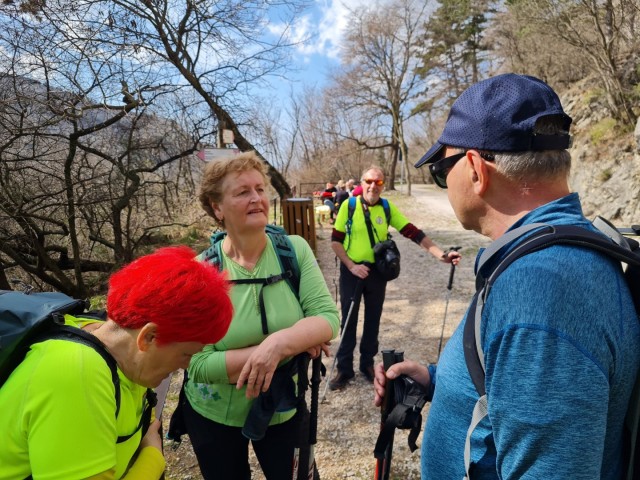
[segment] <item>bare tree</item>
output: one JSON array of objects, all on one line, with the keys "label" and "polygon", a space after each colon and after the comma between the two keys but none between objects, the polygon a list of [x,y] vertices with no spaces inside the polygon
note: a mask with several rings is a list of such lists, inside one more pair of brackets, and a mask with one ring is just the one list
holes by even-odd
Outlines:
[{"label": "bare tree", "polygon": [[548,32],[549,42],[538,42],[538,48],[551,51],[551,55],[569,46],[575,54],[584,59],[583,63],[598,79],[605,93],[607,103],[612,115],[623,124],[633,125],[637,117],[631,105],[632,88],[623,78],[624,66],[628,61],[636,62],[637,32],[637,2],[633,0],[520,0],[510,3],[510,10],[516,10],[521,24]]},{"label": "bare tree", "polygon": [[[387,140],[378,140],[371,144],[366,139],[362,142],[365,148],[390,148],[388,188],[395,189],[395,170],[399,158],[408,159],[408,154],[403,124],[412,115],[411,104],[419,93],[418,78],[414,72],[416,65],[416,43],[421,34],[426,14],[428,2],[413,0],[393,0],[392,2],[374,3],[370,8],[351,12],[350,26],[347,32],[344,56],[345,72],[337,81],[346,109],[359,111],[362,116],[377,117],[388,126]],[[407,162],[403,161],[401,167],[406,169]],[[410,194],[411,185],[409,180],[408,189]]]},{"label": "bare tree", "polygon": [[[61,0],[57,2],[4,2],[0,9],[0,64],[5,74],[0,109],[0,269],[5,273],[16,266],[32,280],[79,297],[99,289],[104,275],[135,256],[147,243],[161,241],[174,224],[182,224],[182,206],[192,203],[195,182],[193,177],[200,164],[192,154],[206,144],[215,143],[224,128],[233,130],[237,147],[246,151],[255,147],[243,134],[254,124],[249,106],[251,95],[267,75],[281,74],[288,47],[286,21],[279,39],[267,43],[258,30],[265,28],[271,2],[223,1],[152,1]],[[291,190],[280,173],[270,166],[274,187],[283,196]],[[305,2],[277,2],[293,16]]]},{"label": "bare tree", "polygon": [[101,1],[105,9],[113,5],[119,10],[110,13],[113,20],[111,28],[165,65],[172,65],[174,70],[201,98],[216,120],[216,133],[219,137],[225,129],[232,130],[237,147],[242,151],[255,150],[267,164],[273,187],[282,197],[290,195],[290,188],[283,176],[271,165],[244,134],[242,127],[243,123],[252,124],[253,120],[246,115],[251,109],[244,103],[251,97],[252,89],[261,84],[266,76],[281,75],[293,43],[288,39],[289,23],[309,2],[280,0],[277,5],[284,24],[280,37],[269,43],[261,33],[267,24],[270,2],[235,0],[206,0],[194,1],[164,0],[158,1],[114,0],[109,2]]},{"label": "bare tree", "polygon": [[[96,27],[90,23],[69,25],[71,15],[59,10],[53,12],[43,8],[36,17],[16,11],[2,17],[0,65],[6,74],[0,78],[0,261],[3,272],[17,266],[28,280],[80,297],[100,289],[103,277],[118,266],[133,259],[137,250],[155,234],[176,223],[178,207],[194,194],[185,169],[177,167],[192,155],[200,141],[197,125],[184,126],[161,115],[163,111],[182,108],[176,88],[163,85],[152,72],[128,61],[128,51],[113,45],[98,46],[87,40]],[[78,16],[83,10],[74,5],[71,12]],[[129,87],[128,80],[134,79],[136,87]]]}]

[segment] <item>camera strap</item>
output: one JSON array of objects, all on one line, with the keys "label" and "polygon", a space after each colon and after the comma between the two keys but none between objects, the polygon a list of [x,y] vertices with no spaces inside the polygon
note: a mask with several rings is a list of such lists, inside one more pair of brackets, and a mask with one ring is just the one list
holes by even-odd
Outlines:
[{"label": "camera strap", "polygon": [[[365,222],[367,229],[372,249],[377,243],[374,239],[374,232],[370,217],[370,213],[368,205],[363,200],[361,203],[365,220]],[[377,238],[377,233],[376,236]]]}]

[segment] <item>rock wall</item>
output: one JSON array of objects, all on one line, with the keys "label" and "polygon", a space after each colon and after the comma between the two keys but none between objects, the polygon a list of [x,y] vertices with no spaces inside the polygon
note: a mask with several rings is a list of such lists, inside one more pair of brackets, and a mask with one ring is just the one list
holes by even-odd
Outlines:
[{"label": "rock wall", "polygon": [[574,138],[571,151],[572,161],[571,188],[580,194],[586,216],[590,218],[600,215],[610,220],[618,227],[640,224],[640,119],[634,131],[621,131],[607,115],[606,110],[594,93],[593,87],[582,81],[561,94],[561,100],[566,111],[573,117],[572,134]]}]

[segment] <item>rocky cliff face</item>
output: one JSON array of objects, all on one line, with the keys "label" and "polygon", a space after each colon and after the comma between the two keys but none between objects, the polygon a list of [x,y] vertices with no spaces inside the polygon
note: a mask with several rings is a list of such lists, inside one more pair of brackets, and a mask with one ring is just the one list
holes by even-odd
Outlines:
[{"label": "rocky cliff face", "polygon": [[599,100],[596,89],[585,81],[578,83],[560,95],[565,110],[573,117],[572,133],[574,139],[571,151],[573,161],[572,165],[571,188],[580,194],[586,216],[591,219],[597,215],[607,218],[619,227],[640,224],[640,119],[634,131],[622,131],[608,115],[603,105]]}]

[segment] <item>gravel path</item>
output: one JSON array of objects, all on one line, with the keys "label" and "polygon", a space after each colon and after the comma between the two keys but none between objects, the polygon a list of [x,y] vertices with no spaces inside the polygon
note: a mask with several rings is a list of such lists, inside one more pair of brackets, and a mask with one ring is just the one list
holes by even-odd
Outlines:
[{"label": "gravel path", "polygon": [[[380,331],[380,349],[404,350],[405,357],[426,363],[435,361],[443,323],[450,265],[443,264],[397,233],[394,237],[403,257],[400,277],[388,285]],[[329,392],[319,409],[318,440],[315,451],[322,480],[373,479],[375,463],[373,450],[380,426],[380,410],[373,405],[373,387],[359,374],[343,391]],[[457,326],[473,293],[473,263],[478,247],[486,245],[488,241],[476,233],[464,231],[457,221],[447,200],[445,191],[433,186],[413,185],[411,197],[395,192],[384,193],[414,224],[421,228],[441,247],[457,245],[462,246],[463,262],[457,267],[448,305],[443,345]],[[407,445],[407,431],[396,431],[390,478],[408,480],[419,479],[419,451],[411,453]],[[167,479],[197,479],[201,477],[187,438],[176,451],[168,450]],[[330,247],[330,228],[326,225],[317,231],[317,256],[332,295],[336,294],[338,278],[335,257]],[[181,376],[175,374],[168,400],[167,412],[173,411]],[[264,478],[257,467],[252,478],[259,480]],[[333,358],[325,358],[324,363],[329,371]],[[334,340],[332,350],[337,350],[338,340]],[[361,329],[363,313],[361,308],[359,323]],[[428,414],[428,405],[423,411],[423,418]],[[323,379],[320,392],[324,391],[325,383]]]}]

